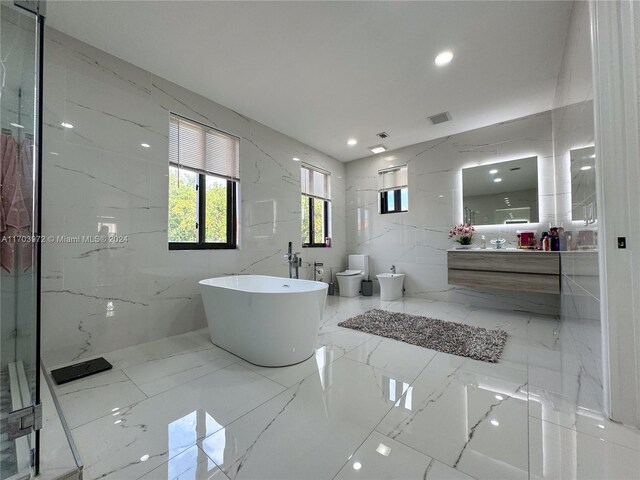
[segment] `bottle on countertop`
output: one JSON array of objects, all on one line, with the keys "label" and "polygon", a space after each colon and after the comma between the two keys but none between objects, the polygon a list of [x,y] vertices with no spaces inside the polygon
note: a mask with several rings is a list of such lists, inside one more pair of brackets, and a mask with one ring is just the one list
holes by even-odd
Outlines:
[{"label": "bottle on countertop", "polygon": [[559,231],[558,227],[552,227],[550,230],[550,250],[553,251],[559,251],[560,249],[560,242]]},{"label": "bottle on countertop", "polygon": [[545,251],[549,251],[550,247],[549,237],[548,232],[543,232],[541,242],[541,250]]},{"label": "bottle on countertop", "polygon": [[567,235],[571,233],[569,232],[565,232],[564,228],[561,226],[558,230],[559,241],[558,250],[561,251],[565,251],[569,249],[568,247],[567,240]]}]

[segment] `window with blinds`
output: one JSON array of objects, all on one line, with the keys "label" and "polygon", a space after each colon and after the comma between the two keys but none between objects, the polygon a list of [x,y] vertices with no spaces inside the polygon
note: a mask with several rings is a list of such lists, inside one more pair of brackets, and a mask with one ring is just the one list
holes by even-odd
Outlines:
[{"label": "window with blinds", "polygon": [[169,125],[169,223],[168,228],[169,248],[177,250],[197,249],[237,248],[237,195],[239,179],[239,138],[191,120],[171,114]]},{"label": "window with blinds", "polygon": [[408,212],[408,169],[405,164],[404,166],[390,168],[379,171],[379,188],[380,210],[381,214]]},{"label": "window with blinds", "polygon": [[304,164],[301,167],[301,190],[303,194],[326,200],[330,200],[330,173],[315,167]]},{"label": "window with blinds", "polygon": [[327,247],[331,245],[330,232],[331,224],[330,220],[331,212],[331,207],[330,173],[319,168],[306,164],[301,164],[301,200],[302,220],[301,225],[302,243],[304,247]]},{"label": "window with blinds", "polygon": [[239,138],[203,125],[199,123],[185,119],[176,115],[170,115],[169,145],[169,162],[181,168],[186,168],[233,180],[239,180]]}]

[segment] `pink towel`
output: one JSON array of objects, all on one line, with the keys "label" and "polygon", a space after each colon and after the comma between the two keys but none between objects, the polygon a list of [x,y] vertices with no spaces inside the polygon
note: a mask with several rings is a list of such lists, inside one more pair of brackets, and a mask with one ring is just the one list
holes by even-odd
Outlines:
[{"label": "pink towel", "polygon": [[[22,142],[20,149],[19,164],[21,175],[21,188],[23,203],[26,210],[27,218],[22,221],[27,223],[21,229],[20,234],[29,237],[33,236],[33,197],[34,179],[33,175],[34,167],[33,161],[34,145],[32,141],[27,139]],[[31,241],[20,243],[19,248],[20,261],[22,270],[26,271],[32,266],[33,260],[34,245]]]},{"label": "pink towel", "polygon": [[1,198],[0,205],[0,233],[4,233],[7,228],[5,214],[5,209],[10,203],[5,194],[5,178],[11,175],[10,169],[15,169],[15,161],[17,157],[17,151],[15,139],[11,136],[2,134],[0,137],[0,194]]},{"label": "pink towel", "polygon": [[17,152],[15,139],[10,136],[2,135],[0,146],[0,194],[1,198],[0,233],[2,240],[0,247],[0,265],[9,272],[13,272],[17,251],[24,270],[26,270],[31,266],[33,246],[29,241],[19,245],[13,240],[8,238],[17,235],[31,235],[33,188],[32,142],[28,141],[23,142],[19,158]]},{"label": "pink towel", "polygon": [[11,273],[13,269],[14,253],[15,244],[6,238],[16,233],[15,228],[7,224],[7,214],[10,208],[16,192],[17,186],[15,175],[17,159],[17,151],[15,139],[12,136],[2,135],[0,142],[0,219],[0,235],[1,239],[0,248],[0,265],[6,270]]}]

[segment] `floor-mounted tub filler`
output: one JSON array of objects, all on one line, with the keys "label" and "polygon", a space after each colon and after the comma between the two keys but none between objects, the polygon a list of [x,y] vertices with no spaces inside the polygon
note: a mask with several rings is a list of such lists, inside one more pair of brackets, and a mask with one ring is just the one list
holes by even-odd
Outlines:
[{"label": "floor-mounted tub filler", "polygon": [[322,282],[257,275],[242,275],[207,279],[199,281],[211,341],[216,345],[256,365],[275,367],[296,364],[309,358],[315,351],[315,344],[329,285]]}]

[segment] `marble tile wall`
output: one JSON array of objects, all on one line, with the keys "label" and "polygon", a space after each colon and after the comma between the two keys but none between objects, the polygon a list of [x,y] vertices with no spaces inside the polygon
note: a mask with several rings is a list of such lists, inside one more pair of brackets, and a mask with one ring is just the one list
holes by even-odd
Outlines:
[{"label": "marble tile wall", "polygon": [[[197,283],[202,278],[232,274],[289,275],[283,256],[290,240],[305,262],[324,261],[326,270],[344,267],[346,261],[345,200],[345,165],[297,141],[199,95],[52,29],[46,33],[45,60],[43,190],[43,235],[48,236],[96,236],[101,224],[111,224],[119,236],[128,236],[128,242],[120,244],[99,244],[47,242],[42,247],[42,311],[44,360],[53,365],[204,327],[205,320]],[[168,182],[168,131],[169,111],[241,136],[240,185],[240,248],[236,250],[198,251],[167,251]],[[332,172],[332,249],[302,249],[300,231],[300,164],[292,161],[294,156]],[[313,269],[307,266],[301,270],[301,278],[310,278]],[[61,121],[73,124],[74,129],[61,128]],[[151,148],[141,148],[140,143],[149,143]]]},{"label": "marble tile wall", "polygon": [[[583,220],[573,220],[572,215],[570,153],[574,149],[595,145],[594,126],[593,88],[590,47],[591,43],[589,10],[587,2],[574,2],[552,114],[553,134],[556,165],[557,200],[559,223],[575,234],[582,230],[593,230],[597,239],[597,222],[587,226]],[[586,399],[581,395],[582,401],[587,402],[589,407],[603,412],[602,361],[598,250],[566,252],[561,253],[562,269],[561,321],[560,340],[562,351],[567,355],[576,356],[581,369],[581,384],[585,392],[590,392],[590,398]],[[596,175],[595,169],[588,173]],[[592,185],[595,191],[595,181]]]},{"label": "marble tile wall", "polygon": [[[559,310],[559,295],[527,294],[506,291],[470,289],[447,284],[446,250],[456,245],[447,237],[452,225],[462,222],[462,168],[499,162],[534,156],[538,156],[540,223],[527,225],[527,230],[543,230],[556,221],[554,167],[551,111],[538,114],[411,146],[347,163],[347,237],[348,253],[362,253],[370,255],[372,277],[381,272],[388,272],[393,263],[399,272],[406,273],[405,294],[478,306],[485,306],[557,314]],[[380,215],[378,211],[378,170],[395,165],[408,165],[409,179],[409,211],[405,213]],[[506,238],[511,245],[517,245],[516,233],[522,226],[477,226],[476,244],[484,233],[487,240],[499,236]]]}]

